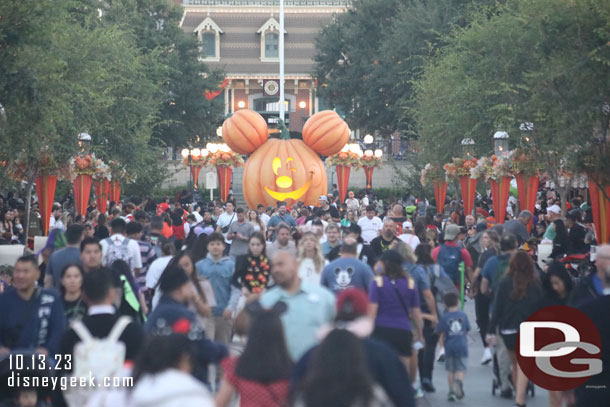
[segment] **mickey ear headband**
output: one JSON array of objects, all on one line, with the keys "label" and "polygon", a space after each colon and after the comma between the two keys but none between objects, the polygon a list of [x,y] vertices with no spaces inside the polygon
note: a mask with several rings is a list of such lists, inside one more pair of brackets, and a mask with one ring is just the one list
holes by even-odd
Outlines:
[{"label": "mickey ear headband", "polygon": [[247,305],[246,308],[248,312],[251,316],[258,316],[268,312],[280,316],[287,310],[287,306],[285,302],[280,301],[275,304],[271,309],[267,309],[262,306],[258,300]]}]

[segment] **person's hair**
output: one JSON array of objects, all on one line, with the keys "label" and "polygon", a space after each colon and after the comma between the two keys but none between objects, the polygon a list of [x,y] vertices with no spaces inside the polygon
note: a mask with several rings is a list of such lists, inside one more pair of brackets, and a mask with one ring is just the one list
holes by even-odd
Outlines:
[{"label": "person's hair", "polygon": [[208,252],[207,249],[208,235],[202,232],[194,241],[190,247],[188,247],[188,251],[189,251],[195,263],[200,260],[206,257]]},{"label": "person's hair", "polygon": [[15,264],[18,263],[30,263],[34,265],[37,269],[39,269],[38,264],[38,262],[35,256],[33,255],[25,255],[18,258]]},{"label": "person's hair", "polygon": [[502,252],[506,252],[514,250],[518,248],[518,243],[517,239],[513,234],[509,233],[504,233],[506,234],[503,234],[500,240],[500,249]]},{"label": "person's hair", "polygon": [[89,305],[93,305],[98,304],[104,301],[108,295],[110,289],[114,287],[114,277],[111,270],[103,267],[103,268],[96,269],[84,274],[83,278],[82,289]]},{"label": "person's hair", "polygon": [[251,321],[248,336],[248,340],[242,355],[238,359],[234,373],[241,378],[263,384],[267,384],[291,378],[292,362],[286,345],[285,336],[280,316],[275,311],[260,311]]},{"label": "person's hair", "polygon": [[134,219],[138,222],[145,222],[148,218],[148,216],[144,210],[140,209],[139,209],[134,212]]},{"label": "person's hair", "polygon": [[519,213],[518,218],[530,220],[533,218],[533,214],[528,210],[524,210]]},{"label": "person's hair", "polygon": [[535,265],[530,255],[523,251],[519,251],[513,255],[509,263],[506,276],[512,280],[512,290],[509,297],[514,300],[520,300],[525,296],[529,287],[534,284],[537,284],[538,280],[535,271]]},{"label": "person's hair", "polygon": [[178,207],[170,212],[171,224],[171,226],[179,226],[183,224],[183,218],[182,218],[184,213],[182,208]]},{"label": "person's hair", "polygon": [[[82,278],[84,278],[84,271],[81,265],[75,263],[71,263],[64,267],[61,272],[61,278],[63,281],[65,274],[68,269],[73,267],[79,270],[80,273]],[[65,288],[62,283],[61,285],[60,283],[60,292],[62,296],[62,297],[66,294]],[[81,291],[82,289],[82,282],[81,284]]]},{"label": "person's hair", "polygon": [[110,222],[110,226],[113,234],[121,233],[125,233],[126,223],[123,219],[119,218],[115,218]]},{"label": "person's hair", "polygon": [[189,282],[189,279],[185,271],[181,268],[177,266],[170,266],[168,265],[163,272],[160,278],[159,288],[162,292],[166,294],[170,294],[175,291]]},{"label": "person's hair", "polygon": [[52,212],[59,210],[62,210],[63,209],[61,205],[57,203],[52,205]]},{"label": "person's hair", "polygon": [[376,212],[376,209],[374,205],[368,205],[366,208],[366,212],[367,212],[371,211]]},{"label": "person's hair", "polygon": [[287,206],[287,203],[283,201],[279,201],[278,203],[277,201],[277,206],[275,207],[279,208],[283,206]]},{"label": "person's hair", "polygon": [[241,207],[239,207],[234,211],[238,214],[243,214],[245,212],[243,208]]},{"label": "person's hair", "polygon": [[453,307],[457,306],[459,302],[459,298],[456,292],[449,292],[443,296],[443,301],[446,307]]},{"label": "person's hair", "polygon": [[[262,256],[266,256],[266,240],[264,235],[260,232],[254,232],[248,239],[248,245],[252,239],[258,239],[263,246]],[[248,249],[248,253],[251,255],[250,249]]]},{"label": "person's hair", "polygon": [[164,241],[161,246],[161,251],[164,256],[173,256],[176,252],[176,247],[173,241]]},{"label": "person's hair", "polygon": [[214,232],[210,234],[207,239],[207,243],[209,246],[209,243],[217,241],[217,242],[221,242],[224,246],[225,242],[225,240],[223,235],[222,234],[217,232]]},{"label": "person's hair", "polygon": [[402,257],[394,250],[392,249],[385,252],[385,254],[392,252],[395,254],[391,256],[389,255],[384,256],[379,260],[383,263],[385,272],[384,273],[387,277],[391,279],[402,278],[406,278],[406,274],[403,268],[401,263]]},{"label": "person's hair", "polygon": [[414,254],[417,259],[417,264],[426,265],[430,265],[435,263],[431,255],[432,251],[432,246],[427,243],[421,243],[415,248]]},{"label": "person's hair", "polygon": [[74,245],[80,243],[84,230],[84,228],[81,224],[75,223],[74,223],[67,228],[65,234],[67,244],[68,244]]},{"label": "person's hair", "polygon": [[543,287],[547,294],[554,298],[559,299],[558,295],[552,287],[550,279],[554,276],[560,279],[564,284],[566,292],[569,295],[574,285],[572,278],[568,271],[566,269],[563,263],[555,261],[550,264],[548,269],[543,280]]},{"label": "person's hair", "polygon": [[162,230],[163,228],[163,218],[160,216],[152,216],[150,224],[151,230]]},{"label": "person's hair", "polygon": [[355,255],[357,254],[358,246],[358,241],[354,239],[353,243],[348,243],[344,241],[343,242],[339,249],[341,254],[345,253],[346,254],[350,254]]},{"label": "person's hair", "polygon": [[135,222],[128,222],[125,228],[125,231],[127,235],[134,235],[143,231],[143,227],[140,222],[133,221]]},{"label": "person's hair", "polygon": [[154,375],[162,372],[168,369],[176,368],[186,355],[194,365],[195,343],[189,339],[187,335],[173,333],[165,336],[152,335],[147,338],[135,362],[133,372],[133,386],[130,390],[146,375]]},{"label": "person's hair", "polygon": [[305,407],[326,406],[341,407],[359,405],[368,406],[373,396],[373,381],[370,375],[362,342],[352,333],[345,329],[334,329],[326,337],[312,354],[310,367],[298,392],[302,395]]},{"label": "person's hair", "polygon": [[97,222],[98,226],[101,226],[106,227],[107,217],[105,213],[100,213],[100,215],[98,217]]},{"label": "person's hair", "polygon": [[97,245],[100,250],[102,250],[102,247],[98,239],[94,237],[86,237],[81,241],[80,246],[80,252],[82,253],[87,245]]},{"label": "person's hair", "polygon": [[258,204],[257,207],[257,209],[262,208],[264,209],[266,207],[262,204]]},{"label": "person's hair", "polygon": [[117,207],[114,207],[114,209],[112,209],[111,214],[113,216],[119,215],[121,214],[121,210]]},{"label": "person's hair", "polygon": [[313,239],[314,243],[314,253],[312,259],[317,272],[321,273],[324,266],[325,259],[323,253],[318,237],[311,232],[304,232],[299,241],[297,249],[297,262],[301,263],[300,262],[305,259],[305,250],[304,246],[303,241],[306,237]]},{"label": "person's hair", "polygon": [[171,259],[166,268],[171,267],[177,267],[181,268],[179,262],[184,256],[188,257],[191,261],[193,265],[193,272],[188,276],[191,283],[193,284],[198,295],[203,302],[203,303],[207,303],[207,300],[199,281],[198,273],[195,267],[195,261],[192,256],[190,252],[186,251],[178,251],[175,256]]},{"label": "person's hair", "polygon": [[395,250],[400,254],[403,259],[403,261],[411,264],[415,264],[417,261],[417,257],[414,253],[412,247],[404,242],[400,241],[397,246]]},{"label": "person's hair", "polygon": [[171,227],[173,226],[172,220],[170,216],[171,209],[167,209],[167,211],[163,213],[162,214],[161,216],[164,223]]},{"label": "person's hair", "polygon": [[193,221],[193,222],[197,220],[195,216],[196,215],[190,214],[186,217],[187,221]]},{"label": "person's hair", "polygon": [[281,222],[277,224],[276,229],[276,235],[281,229],[285,229],[289,231],[290,233],[291,229],[290,226],[283,222]]}]

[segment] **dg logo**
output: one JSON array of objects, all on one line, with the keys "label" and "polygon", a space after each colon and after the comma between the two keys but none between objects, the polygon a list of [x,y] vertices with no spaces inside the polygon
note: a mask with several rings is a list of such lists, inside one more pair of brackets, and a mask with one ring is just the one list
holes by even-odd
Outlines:
[{"label": "dg logo", "polygon": [[521,323],[517,341],[518,347],[517,358],[520,368],[529,379],[537,385],[550,391],[564,391],[573,389],[586,383],[590,377],[602,372],[601,347],[601,338],[598,330],[590,318],[576,308],[565,306],[552,306],[541,309],[530,316],[526,322]]}]

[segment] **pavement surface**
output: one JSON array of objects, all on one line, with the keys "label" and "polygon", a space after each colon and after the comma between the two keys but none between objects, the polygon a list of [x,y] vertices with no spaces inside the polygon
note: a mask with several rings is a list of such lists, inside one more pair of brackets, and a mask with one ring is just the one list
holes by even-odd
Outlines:
[{"label": "pavement surface", "polygon": [[[464,310],[468,316],[473,330],[468,334],[469,354],[466,376],[464,382],[465,397],[461,400],[453,402],[447,400],[448,391],[447,376],[444,363],[435,363],[433,378],[433,383],[436,389],[436,393],[425,393],[424,399],[418,399],[417,407],[457,407],[461,406],[484,407],[490,406],[497,407],[514,407],[514,400],[510,400],[499,397],[499,390],[494,397],[492,391],[493,372],[491,363],[485,366],[479,364],[484,350],[477,327],[474,309],[474,301],[469,299],[466,303]],[[528,395],[526,401],[527,407],[549,407],[548,392],[536,386],[534,398]]]}]

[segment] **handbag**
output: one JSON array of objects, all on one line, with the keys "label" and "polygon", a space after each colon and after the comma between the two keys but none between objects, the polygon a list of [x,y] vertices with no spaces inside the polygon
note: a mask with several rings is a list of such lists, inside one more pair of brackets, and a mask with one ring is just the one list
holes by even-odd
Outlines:
[{"label": "handbag", "polygon": [[234,213],[228,225],[221,228],[222,233],[226,234],[228,232],[229,228],[232,223],[235,216],[235,213]]}]

